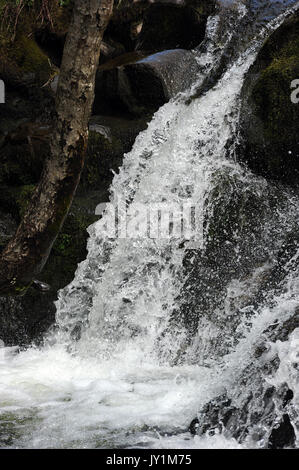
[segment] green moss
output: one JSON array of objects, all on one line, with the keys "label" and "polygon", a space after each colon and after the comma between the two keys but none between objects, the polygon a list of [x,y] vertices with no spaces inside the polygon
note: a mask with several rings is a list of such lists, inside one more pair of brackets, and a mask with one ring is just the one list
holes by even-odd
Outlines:
[{"label": "green moss", "polygon": [[34,41],[23,35],[18,39],[14,45],[14,56],[17,63],[24,72],[35,73],[43,73],[47,75],[51,73],[51,66],[49,60]]},{"label": "green moss", "polygon": [[71,242],[72,238],[70,234],[64,233],[60,233],[55,244],[56,253],[64,255],[67,250],[67,248],[71,246]]}]

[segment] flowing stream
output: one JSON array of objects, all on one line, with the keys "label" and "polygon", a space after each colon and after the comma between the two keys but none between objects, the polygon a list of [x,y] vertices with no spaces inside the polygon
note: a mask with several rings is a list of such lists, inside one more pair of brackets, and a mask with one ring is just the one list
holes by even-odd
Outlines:
[{"label": "flowing stream", "polygon": [[[267,328],[292,317],[298,305],[299,285],[299,250],[284,267],[286,275],[277,282],[262,284],[265,278],[277,263],[278,256],[289,234],[299,228],[299,197],[287,189],[268,182],[236,163],[235,150],[238,143],[238,122],[242,85],[265,37],[281,23],[288,11],[267,20],[266,25],[256,22],[256,31],[250,30],[251,39],[240,47],[219,80],[198,99],[190,99],[215,67],[221,55],[233,37],[233,26],[241,23],[248,13],[243,2],[225,2],[228,9],[224,18],[219,15],[209,18],[204,48],[194,51],[198,61],[199,71],[192,88],[163,106],[154,116],[147,129],[138,136],[131,152],[125,155],[123,165],[112,184],[110,205],[101,219],[89,228],[88,257],[78,267],[74,281],[59,294],[55,327],[49,332],[42,347],[33,347],[19,353],[13,348],[2,348],[0,359],[0,446],[5,447],[48,448],[126,448],[130,447],[163,448],[214,448],[263,447],[263,439],[254,439],[251,432],[241,441],[220,432],[193,437],[188,430],[189,424],[207,402],[227,391],[238,401],[240,397],[239,379],[249,367],[251,379],[246,391],[261,381],[258,358],[254,352]],[[185,236],[174,233],[167,238],[109,238],[107,228],[111,222],[111,206],[118,207],[120,200],[130,209],[141,205],[154,210],[156,204],[165,203],[170,207],[190,204],[196,208],[197,233],[195,246]],[[286,382],[294,392],[298,386],[298,372],[294,366],[299,340],[298,327],[286,342],[276,342],[267,354],[277,354],[280,360],[279,369],[266,381],[277,386]],[[217,247],[212,243],[217,233],[223,241]],[[294,411],[299,402],[298,390],[293,399]]]}]

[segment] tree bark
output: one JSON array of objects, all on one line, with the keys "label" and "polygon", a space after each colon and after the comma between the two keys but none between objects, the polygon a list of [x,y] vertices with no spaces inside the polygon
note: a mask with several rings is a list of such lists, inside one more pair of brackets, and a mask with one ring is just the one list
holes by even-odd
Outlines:
[{"label": "tree bark", "polygon": [[50,142],[50,154],[45,164],[40,181],[34,193],[29,206],[20,224],[14,237],[5,248],[0,257],[0,294],[23,295],[35,278],[41,271],[47,260],[56,238],[68,212],[79,181],[84,162],[88,137],[88,124],[94,98],[94,89],[96,72],[99,60],[100,46],[103,35],[112,13],[113,5],[113,0],[75,0],[73,16],[65,46],[56,98],[56,116]]}]

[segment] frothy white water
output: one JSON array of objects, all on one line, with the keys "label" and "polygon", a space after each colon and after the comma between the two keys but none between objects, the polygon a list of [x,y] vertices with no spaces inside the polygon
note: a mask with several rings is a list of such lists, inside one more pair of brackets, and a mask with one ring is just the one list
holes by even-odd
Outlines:
[{"label": "frothy white water", "polygon": [[[219,435],[193,438],[186,432],[189,424],[204,403],[233,386],[247,363],[253,361],[253,349],[258,338],[275,319],[287,318],[295,310],[298,294],[298,272],[292,270],[286,282],[284,292],[272,296],[271,305],[263,306],[248,317],[246,302],[237,324],[240,332],[225,356],[201,365],[199,358],[200,348],[210,352],[215,337],[219,339],[219,325],[204,318],[198,326],[198,333],[191,343],[186,343],[187,329],[172,322],[173,311],[180,309],[179,297],[185,286],[184,260],[189,248],[184,239],[106,239],[103,220],[89,228],[88,257],[79,267],[74,282],[61,292],[57,304],[57,331],[49,336],[43,349],[32,348],[15,356],[3,354],[0,363],[0,410],[1,442],[3,447],[102,447],[211,448],[215,447],[236,448],[240,446],[236,441]],[[187,105],[182,96],[166,105],[158,111],[146,130],[138,136],[132,151],[126,155],[120,173],[115,176],[111,190],[111,202],[116,204],[120,198],[130,204],[137,202],[150,206],[161,201],[178,204],[190,201],[200,208],[199,218],[206,223],[201,242],[204,248],[209,224],[209,210],[217,174],[225,174],[251,188],[261,201],[269,186],[264,180],[256,178],[235,163],[233,158],[237,135],[239,99],[244,77],[256,55],[258,42],[232,65],[215,87],[203,96]],[[286,219],[295,218],[295,202],[290,201],[282,215],[277,211],[269,219],[277,232],[286,230]],[[273,380],[285,381],[288,374],[296,381],[284,347],[276,344],[282,359],[281,366]],[[232,297],[232,284],[236,300],[243,295],[244,282],[236,280],[228,286],[224,309],[226,314]],[[209,49],[206,55],[206,70],[211,69],[213,53]],[[183,348],[188,349],[179,365],[174,365]],[[216,24],[211,22],[211,35]]]}]

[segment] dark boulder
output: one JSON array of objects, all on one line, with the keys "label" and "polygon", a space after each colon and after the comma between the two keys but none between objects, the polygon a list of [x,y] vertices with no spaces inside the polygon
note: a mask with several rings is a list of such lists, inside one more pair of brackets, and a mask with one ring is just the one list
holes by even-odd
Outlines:
[{"label": "dark boulder", "polygon": [[299,104],[291,99],[292,90],[291,85],[293,81],[299,78],[299,13],[297,13],[283,23],[269,38],[264,44],[248,74],[244,84],[242,95],[243,101],[241,112],[241,127],[242,145],[238,152],[240,161],[245,161],[252,170],[266,177],[282,181],[292,185],[298,186],[299,180],[299,141],[298,137],[299,119]]},{"label": "dark boulder", "polygon": [[191,49],[199,45],[204,38],[206,25],[208,16],[213,13],[215,1],[203,1],[191,2],[193,1],[175,2],[169,1],[154,3],[146,10],[142,28],[140,34],[137,39],[136,50],[158,51],[177,48]]},{"label": "dark boulder", "polygon": [[97,76],[94,109],[95,114],[104,113],[111,114],[125,112],[135,115],[150,115],[170,99],[190,86],[198,66],[193,53],[182,49],[168,50],[145,57],[140,53],[125,55],[100,67]]},{"label": "dark boulder", "polygon": [[136,1],[122,1],[117,5],[115,6],[113,15],[107,28],[104,38],[110,37],[124,45],[126,51],[134,51],[136,40],[142,26],[145,13],[150,6],[150,0],[138,0]]}]

